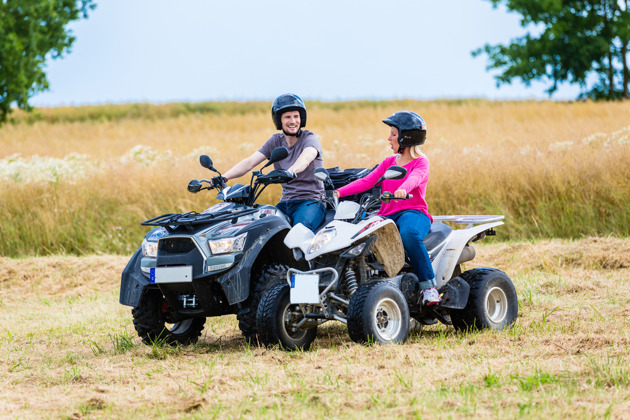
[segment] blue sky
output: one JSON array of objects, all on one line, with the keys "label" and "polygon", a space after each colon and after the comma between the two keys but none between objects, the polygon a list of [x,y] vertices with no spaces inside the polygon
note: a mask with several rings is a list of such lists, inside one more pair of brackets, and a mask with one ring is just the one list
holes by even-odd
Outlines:
[{"label": "blue sky", "polygon": [[[472,58],[469,52],[488,43],[504,43],[525,33],[519,25],[519,16],[506,12],[503,8],[493,9],[489,2],[480,0],[306,0],[290,2],[275,0],[257,1],[173,0],[102,0],[87,20],[73,23],[71,27],[77,39],[70,53],[60,60],[50,60],[47,69],[51,90],[33,97],[32,104],[38,106],[81,105],[85,104],[227,100],[271,100],[281,93],[294,92],[309,100],[389,99],[406,98],[424,99],[477,97],[492,99],[546,99],[545,85],[539,82],[528,88],[518,82],[497,88],[492,74],[486,71],[487,57]],[[578,93],[578,86],[562,86],[552,99],[574,99]]]}]

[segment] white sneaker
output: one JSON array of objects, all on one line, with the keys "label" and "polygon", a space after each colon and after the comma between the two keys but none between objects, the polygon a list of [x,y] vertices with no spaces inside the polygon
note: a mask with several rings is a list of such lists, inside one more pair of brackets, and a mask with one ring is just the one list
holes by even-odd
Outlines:
[{"label": "white sneaker", "polygon": [[436,288],[432,286],[432,288],[422,290],[422,304],[427,306],[431,306],[435,305],[440,302],[442,300]]}]

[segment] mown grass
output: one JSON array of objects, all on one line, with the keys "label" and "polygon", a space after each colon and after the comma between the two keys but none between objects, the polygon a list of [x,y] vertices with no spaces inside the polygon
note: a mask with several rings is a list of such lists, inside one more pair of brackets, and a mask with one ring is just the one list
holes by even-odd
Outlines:
[{"label": "mown grass", "polygon": [[50,257],[0,260],[0,322],[5,328],[0,340],[0,410],[11,418],[125,418],[138,417],[195,418],[324,418],[400,417],[405,418],[627,418],[630,414],[630,247],[629,239],[593,238],[576,241],[556,240],[479,246],[477,260],[466,268],[485,266],[501,268],[513,278],[519,295],[520,312],[516,325],[508,331],[458,334],[451,327],[436,325],[414,333],[403,346],[363,346],[351,342],[342,323],[331,323],[320,328],[312,351],[291,353],[247,344],[241,337],[234,317],[209,318],[200,341],[193,346],[175,347],[142,344],[132,328],[130,309],[118,304],[118,281],[126,256]]},{"label": "mown grass", "polygon": [[[326,167],[371,167],[391,153],[386,142],[387,128],[379,121],[399,109],[417,110],[426,120],[430,131],[424,149],[433,167],[426,197],[432,214],[505,214],[507,223],[500,231],[500,239],[521,241],[536,238],[578,238],[590,236],[629,236],[630,224],[630,102],[597,103],[585,102],[558,103],[541,101],[497,102],[478,100],[446,101],[405,101],[309,102],[308,126],[321,137]],[[213,176],[197,163],[200,153],[209,153],[218,169],[224,171],[252,152],[273,132],[267,103],[140,104],[41,109],[37,120],[29,114],[17,114],[13,123],[0,127],[0,237],[0,255],[16,257],[33,255],[113,253],[127,255],[137,248],[145,231],[138,222],[163,213],[204,210],[216,201],[213,194],[190,195],[185,189],[189,179]],[[280,189],[276,185],[258,201],[273,204],[279,199]]]}]

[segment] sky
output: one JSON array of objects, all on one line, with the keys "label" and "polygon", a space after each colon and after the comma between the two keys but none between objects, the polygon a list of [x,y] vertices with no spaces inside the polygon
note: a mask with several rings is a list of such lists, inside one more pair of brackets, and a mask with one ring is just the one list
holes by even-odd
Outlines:
[{"label": "sky", "polygon": [[[486,44],[506,43],[525,34],[517,15],[483,0],[301,0],[290,2],[278,0],[178,0],[100,0],[88,19],[71,23],[70,27],[76,39],[71,51],[60,60],[49,60],[46,70],[51,90],[35,96],[30,103],[36,106],[57,106],[141,102],[159,103],[176,102],[270,100],[285,92],[296,93],[306,100],[405,99],[485,98],[490,99],[547,99],[546,84],[537,82],[528,88],[518,81],[497,88],[493,72],[486,71],[487,56],[472,57],[470,52]],[[563,85],[551,99],[574,99],[580,91],[577,86]]]}]

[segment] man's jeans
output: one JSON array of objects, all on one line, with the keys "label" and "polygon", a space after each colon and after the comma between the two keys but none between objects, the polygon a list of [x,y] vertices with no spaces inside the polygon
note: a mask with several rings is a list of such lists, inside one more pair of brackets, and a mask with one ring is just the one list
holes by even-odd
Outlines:
[{"label": "man's jeans", "polygon": [[289,217],[292,226],[301,223],[315,233],[315,230],[324,220],[326,210],[324,205],[317,200],[312,200],[304,199],[302,200],[292,200],[280,202],[275,206],[282,212]]}]

